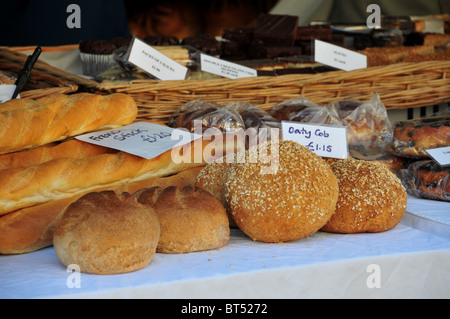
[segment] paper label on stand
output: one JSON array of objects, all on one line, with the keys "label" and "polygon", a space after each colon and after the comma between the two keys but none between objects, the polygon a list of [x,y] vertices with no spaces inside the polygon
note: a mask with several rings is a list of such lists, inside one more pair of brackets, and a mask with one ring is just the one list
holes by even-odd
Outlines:
[{"label": "paper label on stand", "polygon": [[16,85],[0,85],[0,103],[2,103],[11,100],[16,88]]},{"label": "paper label on stand", "polygon": [[347,127],[338,127],[308,124],[299,122],[292,122],[282,121],[282,134],[283,140],[287,140],[294,141],[304,146],[316,154],[322,157],[336,158],[339,159],[348,159]]},{"label": "paper label on stand", "polygon": [[315,61],[324,64],[343,70],[348,71],[367,68],[367,56],[347,49],[318,40],[314,40],[314,57]]},{"label": "paper label on stand", "polygon": [[438,163],[442,167],[446,166],[450,166],[450,146],[446,146],[448,147],[444,147],[426,150],[426,151],[434,161]]},{"label": "paper label on stand", "polygon": [[168,127],[152,123],[144,122],[137,122],[117,129],[100,131],[77,136],[76,139],[86,142],[122,151],[148,159],[154,158],[170,150],[176,146],[180,146],[180,141],[188,143],[202,136],[194,134],[187,131]]},{"label": "paper label on stand", "polygon": [[205,72],[211,73],[217,75],[227,78],[234,79],[241,78],[256,77],[258,72],[254,69],[250,68],[234,63],[233,63],[203,54],[200,55],[201,63],[201,70]]},{"label": "paper label on stand", "polygon": [[131,45],[129,51],[128,61],[148,73],[163,81],[166,80],[183,80],[187,77],[188,68],[176,62],[136,37],[134,37]]}]

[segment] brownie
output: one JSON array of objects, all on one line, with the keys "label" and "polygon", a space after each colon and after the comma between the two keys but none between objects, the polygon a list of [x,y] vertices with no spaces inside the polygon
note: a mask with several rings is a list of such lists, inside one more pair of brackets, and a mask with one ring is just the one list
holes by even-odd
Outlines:
[{"label": "brownie", "polygon": [[303,51],[301,47],[295,46],[291,46],[293,47],[269,47],[265,48],[265,57],[271,59],[276,59],[274,58],[293,56],[301,55]]},{"label": "brownie", "polygon": [[97,54],[108,55],[113,53],[116,48],[116,45],[106,40],[87,40],[89,41],[85,41],[81,42],[79,46],[80,52],[84,53],[93,54]]},{"label": "brownie", "polygon": [[150,35],[152,36],[148,36],[143,39],[148,45],[155,46],[162,46],[179,45],[180,41],[177,37],[166,36],[160,35]]},{"label": "brownie", "polygon": [[279,76],[280,75],[299,74],[315,74],[317,73],[314,68],[309,67],[306,67],[302,68],[294,68],[280,69],[274,70],[274,74]]},{"label": "brownie", "polygon": [[295,41],[299,22],[299,18],[297,16],[283,15],[279,15],[264,13],[259,18],[253,34],[254,40],[257,43],[267,46],[293,46]]},{"label": "brownie", "polygon": [[187,45],[201,51],[206,54],[214,56],[220,55],[221,51],[221,44],[213,35],[207,34],[200,34],[188,37],[183,39],[181,43],[183,45]]},{"label": "brownie", "polygon": [[298,29],[296,35],[296,41],[307,41],[313,39],[315,39],[325,41],[332,41],[333,37],[333,32],[331,27],[329,26],[325,26],[322,25],[318,26],[306,26],[298,27]]},{"label": "brownie", "polygon": [[231,41],[226,41],[222,42],[221,47],[221,53],[220,57],[223,59],[232,61],[241,60],[245,60],[249,58],[246,47],[245,47],[234,41],[230,40]]},{"label": "brownie", "polygon": [[222,38],[228,40],[233,41],[241,45],[247,45],[252,42],[253,38],[254,28],[234,28],[232,29],[227,29],[223,31]]},{"label": "brownie", "polygon": [[383,16],[381,20],[381,27],[384,29],[392,29],[399,30],[401,31],[403,35],[407,35],[414,31],[414,23],[411,18],[412,17],[406,16]]}]

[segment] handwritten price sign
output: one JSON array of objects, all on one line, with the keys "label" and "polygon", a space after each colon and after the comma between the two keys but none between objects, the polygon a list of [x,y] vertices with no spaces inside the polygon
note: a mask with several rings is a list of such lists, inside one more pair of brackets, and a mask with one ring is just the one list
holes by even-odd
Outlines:
[{"label": "handwritten price sign", "polygon": [[338,127],[308,124],[299,122],[290,122],[282,121],[282,131],[283,139],[294,141],[306,147],[318,155],[324,157],[343,159],[348,158],[348,154],[347,131],[346,127]]},{"label": "handwritten price sign", "polygon": [[157,124],[145,122],[137,122],[130,125],[115,129],[96,132],[85,134],[77,137],[78,140],[122,151],[148,159],[154,158],[178,145],[180,140],[188,142],[200,137],[187,131],[179,130]]}]

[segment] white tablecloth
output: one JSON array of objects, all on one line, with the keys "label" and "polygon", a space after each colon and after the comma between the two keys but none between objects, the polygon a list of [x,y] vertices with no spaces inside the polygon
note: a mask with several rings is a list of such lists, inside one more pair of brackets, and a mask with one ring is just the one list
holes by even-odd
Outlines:
[{"label": "white tablecloth", "polygon": [[[304,298],[450,298],[450,203],[418,199],[409,197],[407,213],[401,223],[386,233],[344,235],[319,232],[310,237],[293,242],[280,244],[255,243],[238,230],[233,230],[230,242],[224,247],[218,250],[180,255],[170,255],[156,254],[150,265],[141,270],[127,274],[103,276],[80,273],[74,282],[74,273],[67,271],[57,258],[52,247],[28,254],[13,256],[0,256],[0,298],[130,298],[181,299],[270,298],[281,299]],[[72,287],[76,281],[81,287]]]}]

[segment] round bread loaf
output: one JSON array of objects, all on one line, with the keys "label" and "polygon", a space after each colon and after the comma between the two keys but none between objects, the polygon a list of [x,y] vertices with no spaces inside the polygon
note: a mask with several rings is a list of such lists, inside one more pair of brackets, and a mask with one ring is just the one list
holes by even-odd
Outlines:
[{"label": "round bread loaf", "polygon": [[229,211],[225,195],[225,185],[232,170],[236,161],[235,154],[231,154],[220,159],[207,164],[199,173],[196,180],[195,186],[203,189],[209,192],[219,200],[226,210],[229,222],[231,228],[235,228],[237,227]]},{"label": "round bread loaf", "polygon": [[179,188],[175,186],[170,186],[163,189],[159,187],[155,187],[141,190],[133,194],[137,201],[142,204],[148,206],[153,207],[156,212],[160,222],[161,228],[161,233],[157,248],[157,252],[162,253],[175,254],[209,250],[220,248],[228,243],[230,236],[230,230],[228,218],[225,209],[218,199],[208,192],[200,188],[189,186],[183,188]]},{"label": "round bread loaf", "polygon": [[79,265],[81,272],[96,274],[114,274],[130,272],[141,269],[148,265],[154,257],[160,234],[160,224],[156,214],[151,208],[138,204],[129,193],[123,193],[119,195],[112,191],[90,193],[82,197],[68,207],[55,229],[53,240],[54,248],[58,258],[66,266],[73,264]]},{"label": "round bread loaf", "polygon": [[[337,181],[328,164],[321,158],[306,148],[297,143],[290,141],[281,141],[273,146],[271,142],[259,145],[248,152],[245,163],[235,165],[226,184],[226,196],[229,207],[234,220],[240,229],[251,238],[256,241],[277,243],[297,240],[312,235],[325,225],[334,212],[338,194],[338,188]],[[267,150],[268,159],[263,157],[261,152],[263,147]],[[266,166],[271,166],[273,170],[263,170]]]},{"label": "round bread loaf", "polygon": [[406,191],[401,182],[391,170],[383,164],[375,162],[351,159],[334,162],[329,165],[338,179],[339,189],[339,195],[335,213],[327,224],[322,229],[323,231],[341,233],[345,233],[382,232],[390,229],[397,225],[403,217],[406,210],[407,198]]}]

